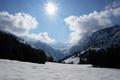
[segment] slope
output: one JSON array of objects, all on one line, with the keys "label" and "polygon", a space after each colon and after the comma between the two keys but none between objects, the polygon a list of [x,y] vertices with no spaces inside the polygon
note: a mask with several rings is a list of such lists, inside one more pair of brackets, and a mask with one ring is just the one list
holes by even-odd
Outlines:
[{"label": "slope", "polygon": [[63,64],[53,63],[39,64],[24,62],[15,61],[5,60],[1,60],[0,58],[0,80],[119,80],[120,78],[120,71],[119,69],[115,69],[99,68],[93,68],[89,65],[77,65]]},{"label": "slope", "polygon": [[0,31],[0,58],[7,59],[17,60],[24,61],[32,62],[41,63],[45,63],[46,61],[46,57],[45,52],[40,49],[39,50],[34,48],[29,45],[24,43],[21,41],[20,40],[18,37],[10,33],[5,33],[7,32]]}]

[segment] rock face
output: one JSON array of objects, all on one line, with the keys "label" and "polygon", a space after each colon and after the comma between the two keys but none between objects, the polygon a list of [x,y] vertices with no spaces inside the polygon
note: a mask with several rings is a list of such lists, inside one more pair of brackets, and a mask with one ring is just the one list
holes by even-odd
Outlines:
[{"label": "rock face", "polygon": [[104,29],[98,31],[94,33],[93,34],[89,42],[90,43],[92,43],[90,45],[94,47],[109,47],[116,44],[116,45],[119,44],[120,44],[120,36],[119,38],[120,34],[120,26],[118,25]]},{"label": "rock face", "polygon": [[[116,25],[114,26],[113,26],[99,30],[95,32],[90,36],[85,37],[87,36],[85,36],[80,42],[79,40],[79,43],[70,48],[69,53],[71,54],[69,55],[64,59],[70,58],[68,57],[74,56],[78,54],[86,56],[88,55],[88,50],[91,49],[95,49],[96,51],[100,49],[108,50],[106,49],[110,48],[111,49],[112,48],[113,50],[116,45],[119,46],[120,44],[120,25]],[[79,57],[78,55],[77,57]]]},{"label": "rock face", "polygon": [[120,43],[120,25],[117,25],[103,29],[99,30],[95,32],[90,36],[89,37],[85,37],[83,40],[79,41],[79,43],[72,47],[69,51],[70,53],[79,52],[80,52],[87,49],[88,48],[100,48],[100,47],[104,48],[111,47],[113,45],[119,45]]},{"label": "rock face", "polygon": [[5,59],[17,60],[30,62],[39,63],[45,63],[46,61],[46,56],[44,51],[36,49],[27,44],[23,43],[22,44],[22,40],[21,42],[20,39],[14,35],[12,35],[12,34],[1,31],[0,32],[0,58]]}]

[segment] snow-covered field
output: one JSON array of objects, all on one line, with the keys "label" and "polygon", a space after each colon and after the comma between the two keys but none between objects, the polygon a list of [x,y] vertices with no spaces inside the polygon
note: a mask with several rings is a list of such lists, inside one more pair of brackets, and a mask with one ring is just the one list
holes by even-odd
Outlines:
[{"label": "snow-covered field", "polygon": [[24,62],[15,61],[5,60],[0,59],[0,80],[120,80],[120,69],[115,69],[99,68],[93,68],[89,65],[78,65],[68,64],[64,64],[52,63],[48,62],[45,64],[39,64]]}]

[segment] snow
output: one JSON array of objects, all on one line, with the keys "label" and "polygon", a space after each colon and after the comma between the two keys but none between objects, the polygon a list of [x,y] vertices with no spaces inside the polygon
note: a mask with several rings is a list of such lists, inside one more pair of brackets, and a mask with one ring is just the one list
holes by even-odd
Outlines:
[{"label": "snow", "polygon": [[63,61],[66,63],[68,63],[79,64],[80,58],[78,57],[71,57]]},{"label": "snow", "polygon": [[66,64],[52,63],[48,62],[45,64],[39,64],[26,62],[14,61],[8,60],[4,60],[0,59],[0,80],[120,80],[120,70],[118,69],[98,68],[94,68],[90,66],[92,65],[80,65]]}]

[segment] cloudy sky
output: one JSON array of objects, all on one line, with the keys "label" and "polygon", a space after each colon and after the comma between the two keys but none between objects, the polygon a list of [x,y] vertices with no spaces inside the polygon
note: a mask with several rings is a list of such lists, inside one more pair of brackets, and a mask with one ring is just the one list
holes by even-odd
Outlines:
[{"label": "cloudy sky", "polygon": [[23,36],[30,39],[34,40],[38,40],[49,44],[60,43],[67,43],[74,44],[78,42],[85,34],[90,34],[95,31],[103,28],[111,26],[111,25],[120,24],[120,0],[0,0],[0,30],[7,31],[8,31],[19,36]]}]

